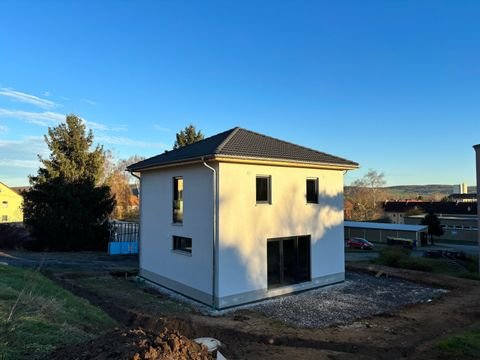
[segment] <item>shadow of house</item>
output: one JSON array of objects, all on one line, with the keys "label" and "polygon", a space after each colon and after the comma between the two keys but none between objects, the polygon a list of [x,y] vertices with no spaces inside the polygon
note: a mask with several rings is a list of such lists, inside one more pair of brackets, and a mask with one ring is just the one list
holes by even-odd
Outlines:
[{"label": "shadow of house", "polygon": [[129,166],[130,171],[141,172],[141,202],[140,275],[149,280],[217,308],[224,308],[283,294],[338,282],[344,280],[343,219],[343,171],[357,168],[357,163],[239,128],[235,128],[187,146]]}]

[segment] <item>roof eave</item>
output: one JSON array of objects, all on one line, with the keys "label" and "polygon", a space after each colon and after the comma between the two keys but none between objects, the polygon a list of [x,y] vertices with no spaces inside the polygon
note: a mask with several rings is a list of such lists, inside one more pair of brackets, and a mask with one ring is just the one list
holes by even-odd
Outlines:
[{"label": "roof eave", "polygon": [[170,167],[188,165],[202,162],[205,160],[222,162],[239,163],[276,166],[291,167],[317,168],[322,169],[345,170],[351,170],[358,169],[359,165],[356,163],[343,164],[323,162],[313,162],[290,159],[268,158],[253,157],[229,155],[211,155],[200,156],[182,160],[180,161],[172,161],[159,164],[154,164],[141,167],[134,167],[136,166],[127,167],[127,171],[136,172],[150,171],[153,170]]},{"label": "roof eave", "polygon": [[203,156],[199,156],[186,159],[171,161],[162,163],[143,166],[138,167],[132,166],[127,167],[126,171],[133,172],[141,172],[154,170],[164,168],[179,166],[194,164],[203,162],[204,161],[212,159],[212,155],[207,155]]},{"label": "roof eave", "polygon": [[266,158],[232,155],[226,155],[223,154],[219,155],[215,155],[212,159],[221,162],[244,163],[267,165],[290,167],[324,168],[342,170],[353,170],[358,168],[360,164],[354,163],[345,164],[322,162],[318,162],[298,160],[291,159],[271,158]]}]

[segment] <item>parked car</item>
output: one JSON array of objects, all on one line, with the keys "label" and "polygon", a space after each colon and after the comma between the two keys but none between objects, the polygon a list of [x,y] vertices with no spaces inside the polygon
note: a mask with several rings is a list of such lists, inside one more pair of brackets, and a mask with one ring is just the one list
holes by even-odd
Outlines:
[{"label": "parked car", "polygon": [[367,240],[363,238],[354,237],[349,239],[346,242],[346,247],[352,248],[356,248],[364,250],[373,250],[374,246],[372,243]]}]

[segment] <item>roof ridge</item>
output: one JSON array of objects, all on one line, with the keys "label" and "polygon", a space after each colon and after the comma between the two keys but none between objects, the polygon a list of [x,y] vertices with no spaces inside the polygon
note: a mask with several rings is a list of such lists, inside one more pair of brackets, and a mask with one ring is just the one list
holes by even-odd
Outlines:
[{"label": "roof ridge", "polygon": [[214,154],[219,154],[220,152],[223,148],[229,141],[240,129],[238,126],[234,128],[228,131],[232,131],[231,132],[217,147],[214,151]]},{"label": "roof ridge", "polygon": [[317,150],[304,146],[296,144],[292,142],[287,141],[270,136],[256,132],[251,130],[239,128],[236,129],[240,130],[242,130],[261,136],[265,138],[273,139],[282,143],[290,145],[307,150],[312,151],[318,154],[327,155],[332,157],[338,159],[348,162],[353,163],[358,165],[358,163],[352,161],[335,155]]}]

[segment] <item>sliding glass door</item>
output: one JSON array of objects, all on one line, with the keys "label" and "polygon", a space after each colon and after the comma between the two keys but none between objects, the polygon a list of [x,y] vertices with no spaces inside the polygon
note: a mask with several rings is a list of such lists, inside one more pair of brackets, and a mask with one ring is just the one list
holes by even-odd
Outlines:
[{"label": "sliding glass door", "polygon": [[311,277],[310,264],[310,235],[305,236],[298,236],[281,238],[267,239],[267,257],[268,279],[268,288],[272,288],[294,284],[302,282],[310,281]]}]

